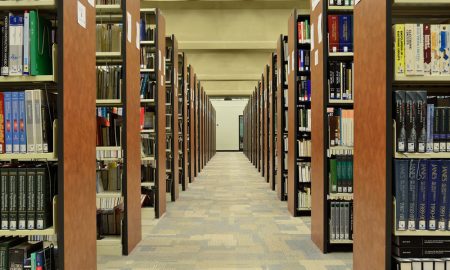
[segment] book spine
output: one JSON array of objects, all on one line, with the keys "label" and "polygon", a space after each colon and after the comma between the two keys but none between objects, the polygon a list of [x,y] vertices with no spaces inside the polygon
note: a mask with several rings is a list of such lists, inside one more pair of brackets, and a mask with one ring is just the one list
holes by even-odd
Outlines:
[{"label": "book spine", "polygon": [[395,91],[396,116],[396,141],[397,147],[396,151],[399,152],[405,152],[406,150],[406,119],[405,115],[406,105],[406,99],[405,92],[403,91]]},{"label": "book spine", "polygon": [[428,104],[427,107],[427,152],[433,152],[433,134],[434,124],[433,126],[434,120],[434,104]]},{"label": "book spine", "polygon": [[12,153],[13,151],[13,140],[12,119],[12,92],[5,92],[4,94],[5,110],[5,147],[6,153]]},{"label": "book spine", "polygon": [[418,161],[416,160],[411,160],[409,165],[408,196],[408,230],[416,230],[417,228],[417,201],[418,185],[417,181]]},{"label": "book spine", "polygon": [[424,58],[424,74],[426,75],[430,75],[431,73],[431,63],[432,59],[431,52],[432,52],[431,47],[431,25],[429,24],[424,24],[423,27],[423,38],[424,50],[423,54]]},{"label": "book spine", "polygon": [[427,192],[428,192],[427,197],[427,230],[436,230],[436,223],[438,211],[438,200],[440,177],[440,161],[436,160],[430,160],[428,170],[429,177],[428,175]]},{"label": "book spine", "polygon": [[415,75],[414,50],[413,46],[414,42],[413,43],[414,35],[414,30],[415,28],[413,24],[405,24],[405,75]]},{"label": "book spine", "polygon": [[47,99],[46,92],[42,91],[41,92],[41,108],[42,130],[42,143],[43,151],[44,153],[48,153],[50,148],[53,148],[49,145],[51,144],[52,132],[50,114],[50,104],[48,100]]},{"label": "book spine", "polygon": [[36,229],[44,229],[48,228],[51,224],[51,206],[50,182],[49,176],[47,173],[46,168],[38,167],[40,168],[36,168],[36,175],[37,189],[36,191],[37,195],[36,202],[37,200],[36,207]]},{"label": "book spine", "polygon": [[30,30],[29,26],[30,21],[29,12],[25,10],[24,14],[24,18],[23,39],[23,74],[25,75],[29,75],[30,71]]},{"label": "book spine", "polygon": [[3,62],[2,60],[1,75],[5,76],[9,75],[9,18],[10,14],[5,14],[4,19],[3,17],[4,23],[4,25],[2,35],[2,56]]},{"label": "book spine", "polygon": [[329,42],[329,51],[332,52],[337,52],[339,48],[339,29],[338,16],[336,15],[329,15],[328,18],[328,22]]},{"label": "book spine", "polygon": [[416,93],[413,91],[407,91],[406,94],[406,132],[407,152],[411,153],[416,152],[417,147],[416,146],[417,141],[416,124],[416,106],[417,102],[416,97]]},{"label": "book spine", "polygon": [[339,226],[340,238],[341,240],[345,239],[345,202],[340,202],[339,205],[339,212],[340,214],[339,219],[340,221]]},{"label": "book spine", "polygon": [[440,132],[439,137],[440,135],[439,146],[439,151],[442,152],[446,152],[446,145],[447,145],[446,141],[448,129],[448,119],[447,110],[445,107],[441,107],[443,108],[440,108],[440,119],[439,126]]},{"label": "book spine", "polygon": [[441,162],[441,166],[440,177],[441,175],[440,183],[440,187],[438,187],[439,192],[438,197],[439,197],[438,218],[438,230],[442,231],[446,230],[448,215],[447,217],[448,197],[447,198],[448,191],[450,163],[450,160],[442,160]]},{"label": "book spine", "polygon": [[448,24],[441,24],[440,27],[440,50],[441,54],[440,61],[440,71],[441,75],[449,75],[450,73],[450,61],[449,57],[450,51],[450,29],[449,31],[450,25]]},{"label": "book spine", "polygon": [[27,203],[27,172],[26,168],[20,168],[16,171],[18,171],[18,221],[18,230],[22,230],[26,229],[27,213],[27,207],[26,209]]},{"label": "book spine", "polygon": [[4,94],[2,93],[0,93],[0,154],[5,153],[5,124],[4,99]]},{"label": "book spine", "polygon": [[20,141],[19,120],[19,93],[17,92],[12,92],[12,121],[13,127],[12,125],[13,143],[13,153],[19,153],[20,151],[20,145],[19,141]]},{"label": "book spine", "polygon": [[22,91],[18,93],[19,95],[19,119],[18,123],[19,127],[19,149],[20,153],[27,153],[27,137],[26,122],[25,101],[25,92]]},{"label": "book spine", "polygon": [[336,98],[335,91],[335,64],[337,64],[333,61],[330,61],[329,66],[329,93],[329,98],[332,100]]},{"label": "book spine", "polygon": [[34,138],[35,140],[34,119],[34,115],[33,110],[34,106],[33,101],[33,91],[31,90],[27,90],[25,91],[26,121],[26,138],[27,152],[30,153],[34,153],[35,151],[35,143]]},{"label": "book spine", "polygon": [[416,94],[417,105],[416,108],[416,118],[417,147],[418,152],[422,153],[426,152],[427,138],[426,122],[427,118],[427,92],[425,91],[417,91]]},{"label": "book spine", "polygon": [[42,125],[41,104],[41,94],[42,90],[34,90],[33,92],[34,104],[34,115],[35,123],[34,121],[35,139],[35,151],[38,153],[43,153],[43,146],[42,129]]},{"label": "book spine", "polygon": [[431,64],[431,74],[435,76],[440,74],[440,32],[439,25],[433,24],[432,24],[430,28],[431,28],[431,61],[430,66]]},{"label": "book spine", "polygon": [[434,107],[434,111],[433,128],[433,152],[439,152],[440,150],[440,116],[441,118],[440,112],[441,112],[440,108]]},{"label": "book spine", "polygon": [[6,168],[0,168],[0,177],[1,185],[0,183],[1,191],[1,209],[0,213],[1,219],[1,229],[4,230],[8,230],[9,228],[9,194],[10,196],[9,189],[9,176],[8,169]]},{"label": "book spine", "polygon": [[32,230],[36,228],[35,224],[36,218],[36,191],[37,185],[36,180],[35,169],[33,168],[28,168],[27,171],[27,208],[26,206],[27,212],[27,229]]},{"label": "book spine", "polygon": [[418,226],[420,230],[425,230],[427,226],[426,212],[427,206],[427,189],[428,175],[427,173],[429,160],[419,160],[418,168],[417,181],[418,186],[417,207],[417,216]]},{"label": "book spine", "polygon": [[395,71],[396,75],[402,76],[405,75],[405,25],[403,24],[397,24],[394,26],[395,36]]},{"label": "book spine", "polygon": [[408,217],[407,208],[408,210],[408,160],[395,160],[395,188],[396,210],[396,230],[406,230],[406,226]]},{"label": "book spine", "polygon": [[423,24],[415,24],[415,34],[414,39],[415,45],[414,43],[415,54],[414,52],[415,58],[415,75],[424,75],[424,28]]},{"label": "book spine", "polygon": [[10,35],[9,44],[9,76],[18,76],[23,75],[23,66],[22,62],[23,56],[23,17],[19,16],[10,16],[10,23],[9,32],[10,30],[9,37]]},{"label": "book spine", "polygon": [[18,198],[18,193],[17,189],[18,189],[17,168],[12,168],[10,169],[9,170],[9,190],[10,194],[9,199],[9,229],[12,230],[16,230],[17,228],[18,216],[17,202]]}]

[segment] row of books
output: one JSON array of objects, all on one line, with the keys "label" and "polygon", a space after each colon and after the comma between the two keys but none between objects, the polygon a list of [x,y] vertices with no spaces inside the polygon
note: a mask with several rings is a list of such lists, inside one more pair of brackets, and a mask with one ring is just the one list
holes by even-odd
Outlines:
[{"label": "row of books", "polygon": [[[450,251],[448,248],[450,244],[450,237],[446,236],[394,236],[392,241],[393,245],[393,253],[396,258],[409,259],[415,264],[422,264],[426,261],[441,262],[450,259]],[[441,269],[445,269],[445,267]]]},{"label": "row of books", "polygon": [[143,99],[155,99],[157,89],[156,78],[151,74],[147,73],[143,73],[141,74],[140,83],[140,98]]},{"label": "row of books", "polygon": [[97,216],[97,238],[102,239],[104,235],[121,235],[122,225],[121,227],[122,222],[124,209],[122,197],[107,197],[105,198],[96,198]]},{"label": "row of books", "polygon": [[405,258],[401,258],[395,257],[394,269],[401,270],[443,270],[450,269],[450,260],[442,259],[431,259],[411,258],[407,259]]},{"label": "row of books", "polygon": [[298,191],[298,208],[301,209],[311,209],[311,188],[308,187],[304,187]]},{"label": "row of books", "polygon": [[302,107],[298,109],[298,125],[299,131],[307,132],[311,131],[311,109],[303,108]]},{"label": "row of books", "polygon": [[35,229],[40,230],[45,229],[53,225],[53,211],[52,202],[56,192],[57,165],[53,164],[44,164],[35,164],[5,165],[0,168],[0,206],[1,230],[33,230]]},{"label": "row of books", "polygon": [[31,269],[36,270],[56,270],[55,257],[55,250],[53,245],[44,248],[44,244],[42,241],[36,242],[28,242],[27,237],[0,237],[0,269],[5,270]]},{"label": "row of books", "polygon": [[310,66],[311,68],[310,61],[310,50],[303,49],[299,49],[298,52],[298,67],[300,72],[306,71],[310,71]]},{"label": "row of books", "polygon": [[3,23],[0,27],[1,37],[0,57],[1,73],[2,76],[42,75],[50,75],[53,71],[52,59],[53,51],[53,46],[55,38],[55,32],[50,21],[43,17],[39,16],[37,11],[33,10],[29,12],[27,11],[20,13],[6,13],[3,17]]},{"label": "row of books", "polygon": [[395,76],[450,76],[450,61],[449,57],[450,51],[450,24],[421,24],[397,24],[393,26],[395,65]]},{"label": "row of books", "polygon": [[0,93],[0,153],[45,153],[53,151],[53,123],[56,116],[56,95],[47,91],[39,90],[27,90],[25,91]]},{"label": "row of books", "polygon": [[122,159],[123,156],[121,148],[117,149],[105,149],[97,148],[96,151],[96,158],[97,160],[114,159],[112,160]]},{"label": "row of books", "polygon": [[405,91],[399,90],[395,92],[395,119],[397,152],[408,152],[412,153],[417,152],[450,152],[450,98],[447,96],[427,96],[427,91]]},{"label": "row of books", "polygon": [[311,157],[311,152],[312,154],[311,147],[311,140],[302,139],[297,141],[298,147],[298,156],[301,157]]},{"label": "row of books", "polygon": [[99,112],[96,117],[97,121],[97,146],[121,146],[122,144],[123,117],[117,113],[116,108],[110,108],[103,107],[98,109]]},{"label": "row of books", "polygon": [[298,31],[298,43],[303,44],[307,44],[311,43],[311,29],[309,20],[305,19],[305,20],[298,21],[297,25]]},{"label": "row of books", "polygon": [[306,76],[300,76],[299,80],[298,81],[298,97],[299,101],[311,101],[311,80]]},{"label": "row of books", "polygon": [[99,5],[114,5],[121,4],[121,1],[123,0],[96,0],[96,4]]},{"label": "row of books", "polygon": [[155,56],[154,50],[148,47],[141,47],[140,50],[140,65],[141,69],[155,69],[155,60],[156,54]]},{"label": "row of books", "polygon": [[102,193],[106,191],[120,191],[122,186],[122,182],[123,168],[122,164],[116,162],[112,162],[105,164],[98,162],[96,175],[97,193]]},{"label": "row of books", "polygon": [[156,116],[154,111],[148,111],[146,108],[142,107],[141,106],[140,113],[140,126],[141,130],[152,130],[156,129]]},{"label": "row of books", "polygon": [[450,230],[450,220],[448,216],[450,206],[449,202],[450,188],[448,188],[450,164],[450,160],[423,160],[419,159],[409,160],[405,159],[401,160],[396,159],[394,164],[395,168],[395,173],[394,178],[396,211],[395,222],[397,230],[439,230],[441,231]]},{"label": "row of books", "polygon": [[96,52],[121,52],[122,39],[123,31],[123,24],[96,24]]},{"label": "row of books", "polygon": [[353,6],[354,4],[354,0],[328,0],[329,2],[328,1],[329,6]]},{"label": "row of books", "polygon": [[309,162],[297,162],[298,172],[298,182],[303,183],[310,183],[311,181],[311,163]]},{"label": "row of books", "polygon": [[156,153],[155,145],[156,145],[155,137],[150,134],[141,134],[141,157],[154,157]]},{"label": "row of books", "polygon": [[328,15],[328,24],[329,46],[329,52],[353,52],[353,15]]},{"label": "row of books", "polygon": [[148,23],[150,22],[148,21],[154,21],[154,18],[153,20],[149,17],[153,15],[147,14],[141,14],[140,23],[140,40],[143,41],[155,41],[156,25]]},{"label": "row of books", "polygon": [[354,65],[353,61],[343,62],[345,61],[329,61],[328,77],[329,91],[329,96],[330,100],[353,100],[354,88]]},{"label": "row of books", "polygon": [[354,143],[354,113],[353,109],[331,108],[326,109],[328,113],[329,133],[329,139],[331,147],[337,146],[341,146],[352,147]]},{"label": "row of books", "polygon": [[97,78],[97,99],[121,99],[122,85],[122,66],[97,66],[96,70]]},{"label": "row of books", "polygon": [[349,240],[353,239],[353,202],[335,201],[331,201],[330,204],[330,221],[329,219],[330,227],[329,225],[330,231],[330,240]]},{"label": "row of books", "polygon": [[141,182],[144,183],[154,183],[156,178],[156,169],[154,165],[155,164],[144,164],[142,165],[141,166]]},{"label": "row of books", "polygon": [[338,155],[329,159],[330,171],[329,175],[330,179],[330,193],[353,193],[353,156],[349,155]]}]

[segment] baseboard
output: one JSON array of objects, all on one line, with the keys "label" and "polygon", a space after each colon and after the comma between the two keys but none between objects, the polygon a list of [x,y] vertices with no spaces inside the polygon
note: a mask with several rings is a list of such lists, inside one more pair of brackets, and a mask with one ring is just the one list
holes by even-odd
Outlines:
[{"label": "baseboard", "polygon": [[241,150],[217,150],[217,152],[244,152]]}]

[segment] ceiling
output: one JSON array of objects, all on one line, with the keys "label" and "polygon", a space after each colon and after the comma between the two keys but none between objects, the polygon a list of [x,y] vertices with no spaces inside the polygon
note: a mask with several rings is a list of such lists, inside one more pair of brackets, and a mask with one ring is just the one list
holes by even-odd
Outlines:
[{"label": "ceiling", "polygon": [[175,34],[180,50],[186,52],[188,63],[192,65],[206,92],[210,96],[246,96],[251,94],[261,76],[264,66],[269,63],[270,53],[276,50],[276,42],[280,34],[287,34],[287,24],[289,16],[294,8],[303,9],[308,9],[310,0],[289,1],[285,0],[180,0],[142,0],[140,6],[161,8],[166,21],[166,35]]}]

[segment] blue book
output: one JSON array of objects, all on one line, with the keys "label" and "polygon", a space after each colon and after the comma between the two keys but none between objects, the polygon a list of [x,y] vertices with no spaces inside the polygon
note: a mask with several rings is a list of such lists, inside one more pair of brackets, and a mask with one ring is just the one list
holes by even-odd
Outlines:
[{"label": "blue book", "polygon": [[342,52],[352,52],[353,50],[353,20],[352,15],[340,15],[339,17],[338,15],[339,25],[339,51]]},{"label": "blue book", "polygon": [[396,230],[407,230],[408,210],[408,192],[409,160],[400,160],[396,159],[395,161],[395,190],[396,212]]},{"label": "blue book", "polygon": [[19,122],[18,120],[19,126],[19,145],[20,153],[27,153],[27,141],[26,126],[26,122],[25,101],[25,92],[21,91],[23,92],[19,92]]},{"label": "blue book", "polygon": [[10,92],[6,92],[4,93],[4,97],[5,123],[4,129],[5,131],[5,145],[6,153],[12,153],[13,143],[13,138],[12,140],[13,135],[12,130],[12,93]]},{"label": "blue book", "polygon": [[408,195],[408,230],[416,230],[417,228],[417,202],[418,184],[417,180],[419,160],[415,160],[413,159],[409,161]]},{"label": "blue book", "polygon": [[19,136],[20,138],[19,126],[18,121],[19,123],[19,92],[12,92],[12,119],[13,149],[13,153],[20,153],[20,149]]},{"label": "blue book", "polygon": [[418,168],[417,181],[418,188],[417,205],[417,214],[418,226],[419,230],[425,230],[427,226],[426,225],[427,216],[426,212],[427,206],[427,188],[428,176],[427,172],[428,168],[428,160],[419,160]]},{"label": "blue book", "polygon": [[434,127],[433,129],[434,120],[433,122],[434,116],[434,104],[428,104],[427,107],[427,145],[426,152],[433,152],[433,133]]},{"label": "blue book", "polygon": [[441,173],[440,171],[441,178],[438,197],[438,230],[446,230],[447,224],[448,214],[447,216],[448,198],[447,196],[448,192],[449,176],[450,164],[450,160],[442,160],[441,163]]},{"label": "blue book", "polygon": [[440,186],[440,178],[441,178],[440,174],[441,160],[429,160],[428,172],[427,195],[427,230],[436,230],[437,228],[436,223],[437,225],[438,209],[438,196],[440,192],[439,190]]}]

